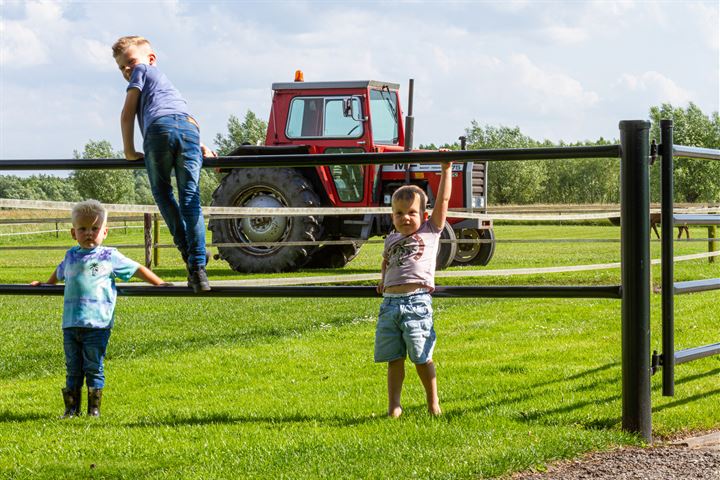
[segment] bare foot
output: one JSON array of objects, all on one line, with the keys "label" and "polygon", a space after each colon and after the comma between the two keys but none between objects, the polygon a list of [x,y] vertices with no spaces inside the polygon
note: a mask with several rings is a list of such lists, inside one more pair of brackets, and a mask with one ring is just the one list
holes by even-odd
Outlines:
[{"label": "bare foot", "polygon": [[440,407],[438,403],[437,405],[433,405],[428,407],[428,412],[433,416],[439,416],[443,413],[442,412]]},{"label": "bare foot", "polygon": [[398,406],[399,407],[390,408],[388,411],[388,416],[391,418],[399,418],[402,414],[403,412],[402,407]]}]

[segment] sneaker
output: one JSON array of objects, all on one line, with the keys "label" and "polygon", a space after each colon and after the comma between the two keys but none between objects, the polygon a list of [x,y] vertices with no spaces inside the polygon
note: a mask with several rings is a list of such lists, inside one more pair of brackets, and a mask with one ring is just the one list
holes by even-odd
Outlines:
[{"label": "sneaker", "polygon": [[193,289],[194,293],[205,292],[210,291],[211,289],[205,268],[202,266],[196,266],[198,267],[193,267],[188,277],[188,286]]}]

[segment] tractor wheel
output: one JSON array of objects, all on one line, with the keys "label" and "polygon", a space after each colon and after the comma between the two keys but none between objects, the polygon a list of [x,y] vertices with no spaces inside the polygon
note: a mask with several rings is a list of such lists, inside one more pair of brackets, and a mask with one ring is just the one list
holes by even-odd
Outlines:
[{"label": "tractor wheel", "polygon": [[439,245],[436,262],[436,270],[443,270],[451,265],[457,253],[457,244],[455,243],[456,237],[455,233],[451,225],[447,221],[440,235],[440,240],[449,240],[453,243],[440,243]]},{"label": "tractor wheel", "polygon": [[[494,255],[495,243],[491,242],[489,243],[458,243],[457,253],[454,258],[453,265],[475,265],[486,266]],[[464,240],[494,240],[494,233],[492,229],[471,229],[463,229],[456,233],[459,239]]]},{"label": "tractor wheel", "polygon": [[[213,206],[226,206],[274,208],[293,207],[316,207],[320,205],[319,198],[308,181],[295,170],[276,168],[257,168],[253,169],[235,169],[225,176],[213,194]],[[315,241],[320,235],[321,228],[316,217],[281,216],[263,217],[243,217],[211,220],[209,228],[213,231],[212,243],[234,243]],[[312,246],[246,246],[240,247],[218,247],[219,255],[236,271],[246,273],[264,273],[296,270],[305,264],[316,247]]]},{"label": "tractor wheel", "polygon": [[332,245],[322,246],[313,253],[310,259],[304,266],[308,268],[342,268],[358,255],[361,244],[354,244]]}]

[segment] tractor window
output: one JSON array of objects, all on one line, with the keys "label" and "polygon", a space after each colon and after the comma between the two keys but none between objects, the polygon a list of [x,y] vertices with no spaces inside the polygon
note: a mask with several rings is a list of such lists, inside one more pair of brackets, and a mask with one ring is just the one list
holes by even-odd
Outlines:
[{"label": "tractor window", "polygon": [[317,137],[321,136],[322,126],[322,108],[323,98],[294,98],[291,104],[287,127],[287,135],[289,138],[308,137]]},{"label": "tractor window", "polygon": [[344,100],[348,97],[296,97],[291,102],[286,131],[287,138],[360,138],[364,132],[362,120],[355,120],[362,117],[362,109],[359,97],[352,97],[354,117],[344,115]]},{"label": "tractor window", "polygon": [[398,144],[398,136],[397,93],[386,90],[370,90],[370,107],[372,122],[372,131],[374,144]]},{"label": "tractor window", "polygon": [[[331,165],[330,168],[332,175],[340,200],[344,202],[359,202],[363,200],[364,190],[364,170],[362,166],[356,165]],[[362,153],[364,149],[358,148],[327,148],[324,153]]]}]

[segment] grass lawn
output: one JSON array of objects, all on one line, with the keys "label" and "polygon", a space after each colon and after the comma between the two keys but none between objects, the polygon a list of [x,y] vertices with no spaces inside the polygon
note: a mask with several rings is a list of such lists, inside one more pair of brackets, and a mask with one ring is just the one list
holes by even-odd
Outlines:
[{"label": "grass lawn", "polygon": [[[611,300],[561,299],[435,299],[437,342],[435,353],[443,417],[431,418],[425,412],[423,390],[409,363],[403,398],[405,413],[399,420],[386,419],[385,366],[372,363],[374,326],[379,299],[278,299],[119,298],[106,365],[107,382],[101,419],[60,420],[64,367],[60,326],[62,297],[0,297],[0,478],[213,478],[479,478],[499,476],[590,451],[643,443],[640,438],[621,431],[620,301]],[[720,356],[677,366],[675,398],[661,397],[661,374],[652,378],[653,426],[655,438],[720,427]],[[619,262],[619,243],[537,244],[499,243],[489,269],[517,268]],[[677,349],[718,342],[718,291],[676,297]],[[63,249],[39,251],[0,251],[0,284],[46,280],[63,255]],[[619,284],[619,268],[568,274],[439,279],[438,284]],[[619,238],[617,227],[497,225],[497,239],[556,238]],[[381,245],[365,245],[359,257],[344,269],[307,271],[291,276],[378,272]],[[676,264],[676,280],[720,277],[720,261],[695,260]],[[0,246],[30,244],[71,247],[69,235],[44,234],[27,237],[0,237]],[[163,249],[157,273],[167,280],[183,281],[184,275],[179,255]],[[210,280],[278,276],[237,274],[221,262],[210,262]],[[141,243],[141,230],[112,230],[107,245]],[[660,295],[652,295],[652,349],[660,350]],[[706,243],[676,243],[677,255],[706,251]],[[142,260],[140,249],[122,249],[129,257]],[[694,238],[704,237],[704,229],[690,229]],[[653,281],[659,284],[660,268],[653,268]],[[659,257],[659,244],[652,243],[653,258]]]}]

